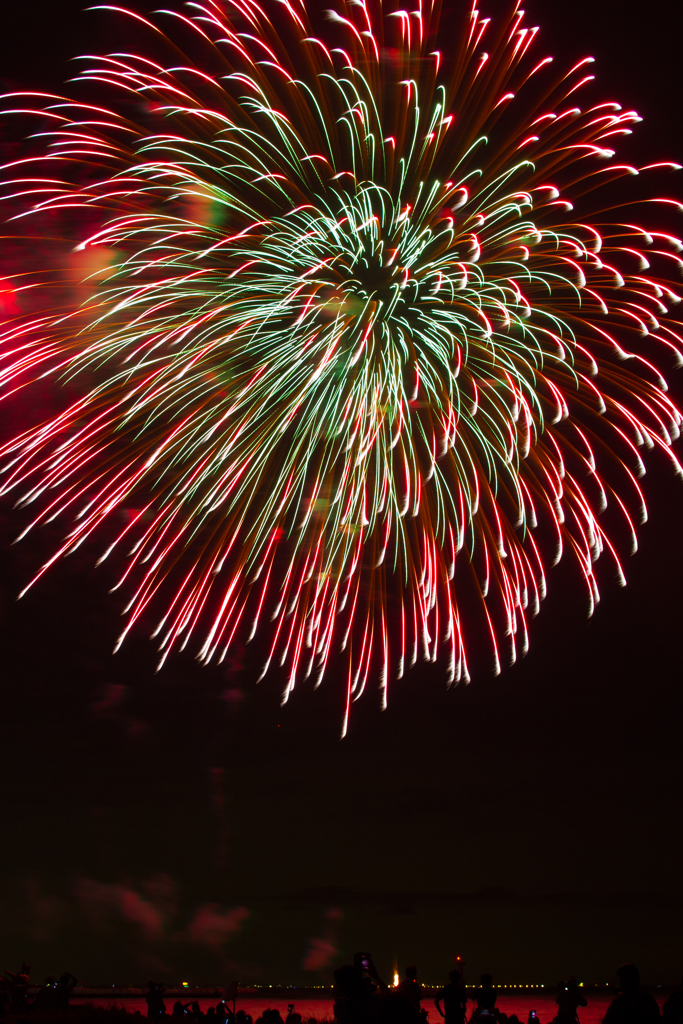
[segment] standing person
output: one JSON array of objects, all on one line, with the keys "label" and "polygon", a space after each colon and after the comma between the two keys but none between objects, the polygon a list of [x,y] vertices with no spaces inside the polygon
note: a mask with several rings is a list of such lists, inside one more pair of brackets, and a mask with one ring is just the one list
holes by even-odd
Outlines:
[{"label": "standing person", "polygon": [[352,965],[346,965],[334,971],[335,983],[334,1017],[338,1024],[374,1024],[379,1014],[379,993],[386,994],[389,988],[378,975],[370,954],[366,953],[355,953]]},{"label": "standing person", "polygon": [[497,999],[497,995],[493,988],[493,977],[489,974],[485,974],[480,977],[480,986],[475,993],[475,998],[477,1005],[475,1010],[471,1017],[471,1021],[478,1022],[488,1022],[498,1020],[498,1012],[495,1005]]},{"label": "standing person", "polygon": [[658,1005],[653,996],[641,990],[639,971],[635,965],[626,963],[617,970],[621,992],[611,1003],[603,1019],[603,1024],[659,1024],[661,1019]]},{"label": "standing person", "polygon": [[68,1011],[71,996],[78,981],[71,973],[65,972],[60,978],[56,986],[55,995],[55,1009],[60,1012],[64,1011]]},{"label": "standing person", "polygon": [[10,1012],[19,1013],[26,1011],[28,1004],[28,992],[30,981],[30,966],[23,961],[21,967],[16,974],[7,970],[4,972],[8,977],[7,987],[9,998],[9,1006]]},{"label": "standing person", "polygon": [[163,984],[154,982],[150,980],[148,983],[148,991],[145,996],[145,1000],[147,1004],[147,1015],[148,1019],[157,1019],[163,1017],[166,1013],[166,1008],[163,996],[165,988]]},{"label": "standing person", "polygon": [[662,1019],[665,1024],[683,1024],[683,979],[678,989],[671,993],[665,1002],[662,1009]]},{"label": "standing person", "polygon": [[587,1007],[587,1000],[580,990],[575,977],[571,976],[566,983],[561,983],[556,1000],[558,1010],[555,1020],[558,1024],[578,1024],[578,1007]]},{"label": "standing person", "polygon": [[404,973],[405,977],[399,984],[396,991],[400,997],[404,999],[414,1012],[416,1018],[419,1017],[421,1007],[422,993],[422,988],[417,979],[417,970],[415,966],[410,966],[405,969]]},{"label": "standing person", "polygon": [[417,969],[413,966],[405,968],[404,977],[392,994],[392,1002],[393,1014],[397,1019],[395,1024],[419,1024],[422,1019],[421,1007],[422,993],[422,988],[417,979]]},{"label": "standing person", "polygon": [[449,974],[449,984],[439,990],[434,1001],[437,1011],[444,1019],[447,1024],[465,1024],[467,997],[459,970],[452,970]]},{"label": "standing person", "polygon": [[55,1009],[57,992],[57,984],[53,976],[47,976],[45,984],[38,992],[33,1004],[34,1008],[42,1011],[45,1010],[51,1011]]}]

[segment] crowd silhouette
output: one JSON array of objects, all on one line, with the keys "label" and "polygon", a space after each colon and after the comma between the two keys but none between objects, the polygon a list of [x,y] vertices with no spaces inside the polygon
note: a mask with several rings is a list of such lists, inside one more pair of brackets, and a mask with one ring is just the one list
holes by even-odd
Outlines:
[{"label": "crowd silhouette", "polygon": [[0,978],[0,1015],[25,1013],[28,1009],[62,1012],[69,1009],[70,1000],[78,980],[68,972],[63,973],[58,980],[51,976],[47,977],[45,983],[38,991],[33,1000],[29,998],[30,978],[30,966],[23,961],[20,969],[16,972],[5,970],[4,977]]},{"label": "crowd silhouette", "polygon": [[[404,979],[391,989],[380,977],[369,953],[357,953],[352,964],[339,968],[335,973],[335,996],[334,1013],[337,1024],[427,1024],[428,1011],[422,1004],[425,994],[418,981],[416,967],[406,967]],[[609,1006],[602,1024],[683,1024],[683,984],[667,998],[661,1010],[653,996],[641,989],[639,970],[632,964],[624,964],[618,969],[619,993]],[[521,1024],[516,1014],[507,1015],[497,1007],[497,995],[491,974],[481,975],[479,986],[470,997],[459,970],[452,970],[446,985],[437,992],[434,1004],[439,1015],[448,1024]],[[587,999],[574,976],[558,984],[555,1015],[548,1024],[580,1024],[578,1009],[587,1006]],[[540,1024],[537,1013],[530,1009],[527,1024]],[[468,1018],[468,1002],[472,1004]]]},{"label": "crowd silhouette", "polygon": [[[334,971],[334,1024],[429,1024],[425,990],[419,982],[416,966],[406,967],[402,981],[390,988],[379,975],[369,953],[357,953],[351,963]],[[314,1016],[304,1019],[291,1003],[284,1019],[278,1009],[267,1008],[255,1021],[245,1009],[235,1009],[236,983],[225,989],[219,1002],[203,1010],[196,999],[186,1003],[176,999],[169,1015],[166,1003],[166,989],[162,982],[149,981],[145,996],[148,1020],[184,1017],[213,1024],[320,1024]],[[67,971],[56,980],[51,975],[31,998],[30,966],[23,962],[17,972],[6,971],[0,981],[0,1017],[17,1016],[19,1024],[32,1024],[29,1014],[36,1013],[42,1017],[67,1013],[78,980]],[[619,993],[611,1002],[603,1018],[603,1024],[683,1024],[683,983],[667,997],[661,1008],[653,996],[642,989],[639,972],[635,965],[628,963],[618,968]],[[452,970],[446,985],[437,991],[433,1003],[444,1024],[522,1024],[516,1014],[506,1014],[497,1005],[497,994],[491,974],[482,974],[478,988],[469,994],[459,970]],[[579,1010],[588,1005],[584,991],[574,976],[557,985],[555,1016],[544,1024],[580,1024]],[[526,1024],[543,1024],[535,1011],[530,1009]],[[128,1014],[119,1007],[118,1015],[140,1017],[139,1012]]]}]

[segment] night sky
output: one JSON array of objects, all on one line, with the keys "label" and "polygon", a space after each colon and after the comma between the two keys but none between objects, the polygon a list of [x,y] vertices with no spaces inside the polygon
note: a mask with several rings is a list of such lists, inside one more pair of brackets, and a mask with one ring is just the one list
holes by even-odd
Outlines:
[{"label": "night sky", "polygon": [[[0,593],[2,829],[0,844],[0,969],[27,959],[38,976],[67,969],[88,982],[141,982],[153,973],[164,979],[320,982],[357,949],[370,949],[386,976],[394,961],[417,964],[426,981],[445,977],[457,952],[466,956],[470,978],[488,968],[501,980],[550,981],[573,972],[588,982],[610,980],[618,963],[633,959],[650,982],[675,981],[683,965],[683,876],[681,622],[683,614],[683,485],[663,459],[653,458],[645,482],[650,512],[638,555],[626,562],[628,588],[619,588],[606,558],[599,574],[603,601],[592,621],[573,567],[565,563],[551,573],[549,597],[532,626],[530,654],[498,679],[484,672],[468,687],[446,689],[442,667],[418,667],[390,688],[389,709],[381,713],[378,691],[371,687],[355,706],[349,736],[340,743],[341,689],[333,674],[316,693],[305,684],[280,708],[281,679],[274,673],[254,686],[260,651],[248,652],[245,663],[200,670],[190,656],[177,656],[155,675],[155,649],[142,632],[111,656],[121,611],[104,570],[91,570],[100,549],[89,546],[57,568],[20,603],[14,601],[32,566],[53,547],[57,532],[10,548],[23,519],[7,503],[0,508]],[[577,0],[571,3],[527,3],[530,23],[542,25],[539,58],[550,52],[565,63],[595,55],[600,98],[635,107],[645,118],[623,156],[683,160],[682,7],[665,1]],[[84,50],[106,50],[102,17],[69,0],[14,1],[4,8],[0,78],[5,86],[57,87],[68,74],[67,59]],[[674,396],[683,403],[683,373],[668,372]],[[487,0],[481,10],[494,15],[508,8],[499,0]]]}]

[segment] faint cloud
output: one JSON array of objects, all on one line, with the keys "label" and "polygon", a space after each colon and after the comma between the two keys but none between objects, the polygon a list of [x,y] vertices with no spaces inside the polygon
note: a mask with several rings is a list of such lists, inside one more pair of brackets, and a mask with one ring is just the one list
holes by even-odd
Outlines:
[{"label": "faint cloud", "polygon": [[338,952],[337,946],[329,940],[322,938],[312,938],[307,952],[302,963],[303,969],[307,971],[316,972],[322,971],[328,967]]},{"label": "faint cloud", "polygon": [[338,953],[337,941],[336,937],[337,923],[343,919],[344,913],[340,908],[332,907],[325,914],[326,925],[322,936],[311,938],[309,942],[309,947],[303,959],[302,966],[304,970],[314,972],[323,972],[329,968]]},{"label": "faint cloud", "polygon": [[249,915],[249,910],[243,906],[230,909],[222,909],[217,903],[206,903],[197,910],[189,924],[185,937],[190,941],[211,948],[217,949],[226,943],[232,936],[240,931],[244,921]]},{"label": "faint cloud", "polygon": [[141,884],[140,888],[165,920],[175,917],[178,912],[178,887],[176,881],[168,874],[160,872]]},{"label": "faint cloud", "polygon": [[159,909],[151,902],[145,899],[132,887],[121,884],[109,884],[81,878],[75,882],[75,893],[83,914],[93,927],[100,929],[105,928],[113,918],[137,925],[143,937],[148,941],[154,942],[163,938],[163,916]]},{"label": "faint cloud", "polygon": [[111,721],[117,723],[131,739],[148,730],[145,723],[133,716],[126,708],[127,699],[130,693],[130,689],[127,685],[116,683],[103,683],[100,689],[99,698],[90,705],[93,716],[98,719]]},{"label": "faint cloud", "polygon": [[[226,907],[214,902],[195,905],[179,919],[181,898],[176,880],[166,873],[159,872],[142,881],[107,882],[85,877],[76,877],[71,884],[71,900],[46,894],[39,879],[29,878],[18,891],[24,900],[22,912],[26,930],[35,942],[54,941],[62,928],[72,920],[74,908],[82,929],[101,936],[115,934],[123,927],[128,929],[126,937],[120,937],[138,968],[162,978],[171,977],[177,968],[174,958],[178,953],[177,943],[186,943],[210,952],[224,974],[234,972],[238,966],[228,958],[228,942],[241,931],[250,911],[244,906]],[[258,965],[239,965],[239,970],[257,975],[261,969]]]},{"label": "faint cloud", "polygon": [[136,956],[136,961],[139,967],[143,968],[145,973],[160,977],[172,977],[174,974],[173,968],[158,956],[148,951],[141,951]]},{"label": "faint cloud", "polygon": [[144,899],[134,890],[117,885],[115,895],[122,918],[131,923],[138,925],[144,937],[150,941],[157,941],[163,937],[163,921],[161,913],[152,903]]},{"label": "faint cloud", "polygon": [[32,878],[25,881],[25,889],[28,905],[28,930],[33,941],[44,942],[52,938],[53,931],[61,925],[68,912],[68,904],[62,899],[44,894],[41,890],[41,884],[38,879]]},{"label": "faint cloud", "polygon": [[113,886],[84,878],[78,878],[74,883],[74,893],[82,914],[90,926],[97,930],[103,930],[106,926],[111,915],[112,905],[111,890]]},{"label": "faint cloud", "polygon": [[100,718],[117,718],[127,695],[128,687],[122,684],[106,683],[102,685],[99,699],[91,704],[91,709],[94,716]]}]

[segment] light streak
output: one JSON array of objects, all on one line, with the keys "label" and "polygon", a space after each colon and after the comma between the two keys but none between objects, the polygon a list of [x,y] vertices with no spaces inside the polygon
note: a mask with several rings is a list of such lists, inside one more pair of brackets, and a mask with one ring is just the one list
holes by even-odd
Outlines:
[{"label": "light streak", "polygon": [[[346,711],[375,673],[386,702],[391,676],[418,658],[444,658],[450,681],[469,680],[466,636],[487,633],[496,669],[527,647],[529,624],[546,589],[544,562],[571,553],[593,606],[598,598],[594,561],[605,550],[622,572],[602,511],[608,505],[634,545],[636,520],[643,518],[640,447],[658,447],[681,469],[671,449],[682,420],[652,359],[658,350],[682,357],[678,322],[668,310],[678,301],[679,238],[629,223],[609,199],[614,177],[639,174],[601,143],[640,119],[614,103],[574,107],[587,57],[556,82],[549,60],[531,56],[537,30],[522,28],[519,4],[502,35],[465,4],[446,26],[431,11],[386,13],[379,2],[339,1],[316,35],[303,0],[263,8],[205,1],[188,5],[189,16],[159,12],[154,23],[115,6],[105,8],[136,19],[136,37],[169,47],[166,65],[135,54],[87,59],[80,81],[110,88],[110,108],[38,94],[5,97],[8,112],[33,106],[46,141],[43,155],[13,162],[4,175],[11,203],[26,192],[20,223],[69,211],[99,211],[97,228],[82,232],[76,250],[108,252],[110,261],[70,309],[8,320],[3,328],[0,368],[3,395],[46,375],[81,390],[68,409],[3,444],[2,490],[38,507],[27,532],[60,514],[70,520],[64,543],[36,577],[124,510],[130,513],[103,558],[125,541],[131,545],[122,581],[134,588],[122,637],[149,608],[157,609],[163,656],[196,638],[201,660],[223,659],[232,640],[267,636],[268,661],[286,666],[285,701],[301,677],[321,678],[343,650]],[[149,103],[153,125],[131,121],[129,97]],[[575,197],[588,195],[582,224],[568,219]],[[639,169],[660,177],[680,165],[662,161]],[[194,61],[177,62],[184,35],[192,40]],[[90,164],[88,184],[78,183],[84,161]],[[680,211],[677,199],[649,199]]]}]

